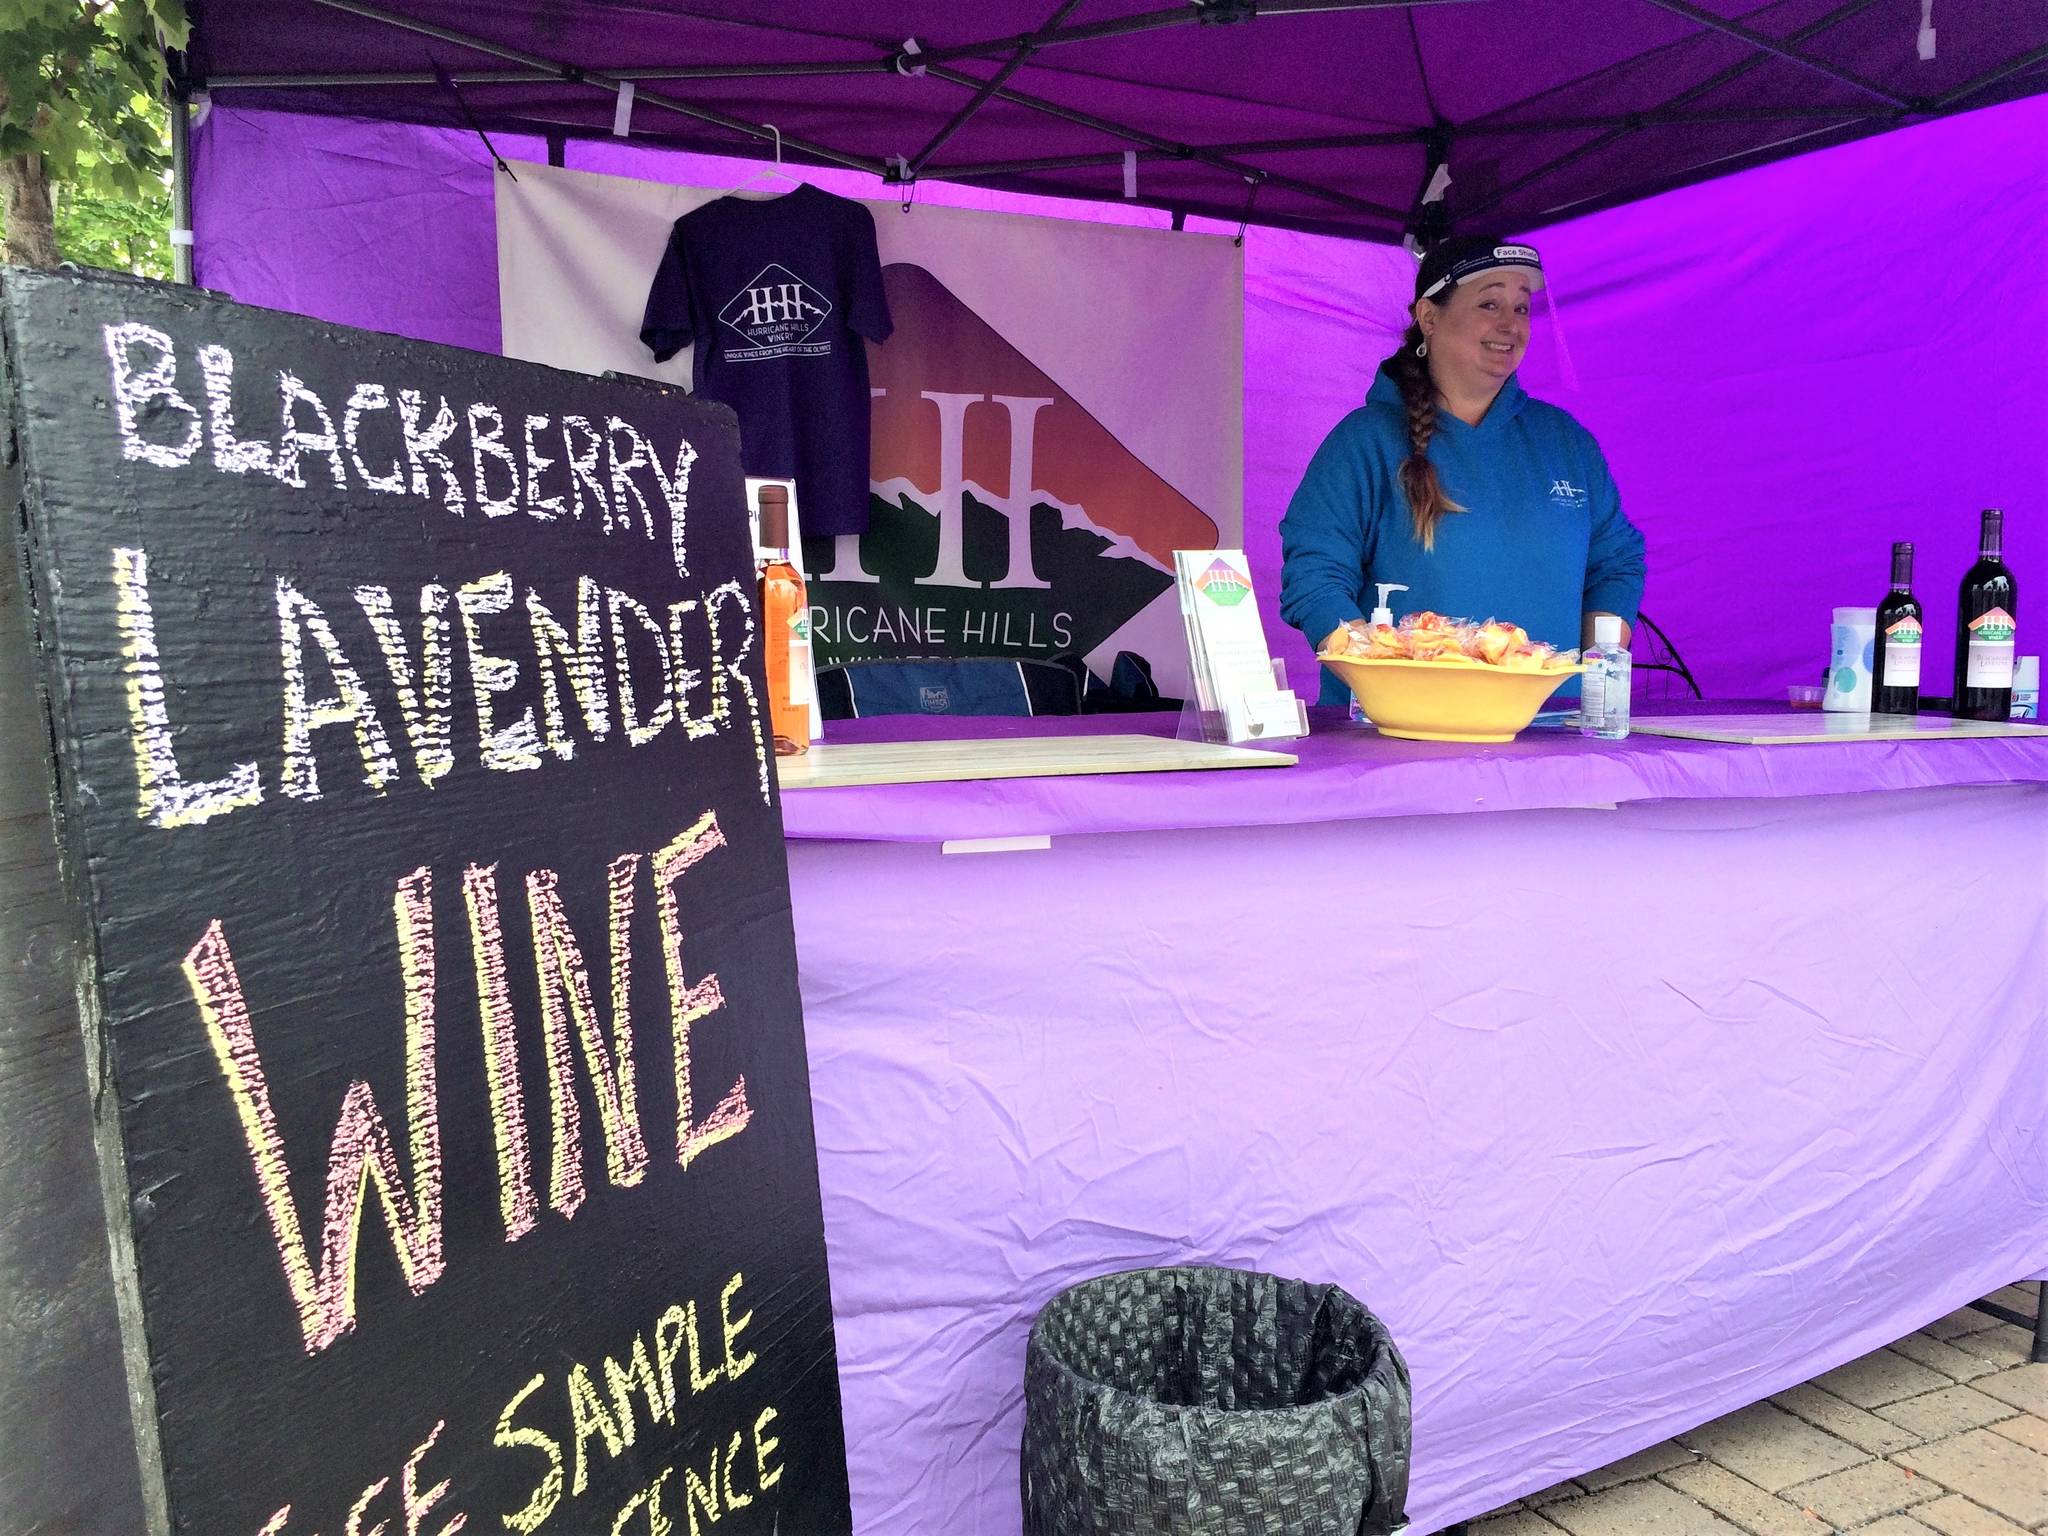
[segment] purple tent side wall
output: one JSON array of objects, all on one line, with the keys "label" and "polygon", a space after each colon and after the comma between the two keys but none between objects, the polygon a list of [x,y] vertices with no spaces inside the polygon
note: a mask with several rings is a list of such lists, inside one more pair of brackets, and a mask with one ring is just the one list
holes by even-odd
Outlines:
[{"label": "purple tent side wall", "polygon": [[[1543,314],[1523,377],[1533,392],[1572,410],[1600,439],[1651,554],[1646,608],[1673,637],[1712,697],[1770,697],[1821,675],[1831,606],[1874,603],[1884,592],[1889,541],[1910,538],[1920,550],[1915,583],[1933,622],[1932,680],[1945,677],[1954,589],[1973,555],[1977,509],[2002,504],[2023,605],[2022,653],[2048,584],[2048,304],[2037,253],[2048,248],[2048,99],[2036,97],[1840,146],[1551,227],[1540,234],[1579,387],[1564,385]],[[488,351],[500,343],[491,163],[475,137],[450,131],[214,108],[197,137],[195,187],[198,281],[249,302]],[[1270,607],[1278,586],[1277,520],[1319,438],[1359,400],[1400,325],[1413,265],[1393,248],[1256,228],[1246,238],[1245,532],[1275,645],[1299,681],[1311,663]],[[732,184],[750,174],[749,164],[571,141],[568,165],[677,182]],[[1164,222],[1150,211],[1029,199],[926,184],[920,198],[1043,213]],[[817,172],[820,185],[873,197],[872,178]],[[508,159],[541,159],[537,140],[499,139]]]}]

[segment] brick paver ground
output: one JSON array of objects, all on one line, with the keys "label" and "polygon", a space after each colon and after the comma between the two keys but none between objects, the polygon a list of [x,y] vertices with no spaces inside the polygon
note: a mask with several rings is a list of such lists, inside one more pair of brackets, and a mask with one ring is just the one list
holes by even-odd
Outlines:
[{"label": "brick paver ground", "polygon": [[[1830,1536],[2044,1536],[2048,1531],[2048,1364],[2027,1364],[2032,1334],[1972,1309],[1963,1309],[1898,1342],[1787,1392],[1523,1500],[1472,1525],[1472,1536],[1709,1536]],[[2037,1285],[2007,1287],[1992,1299],[2031,1318],[2037,1302]]]}]

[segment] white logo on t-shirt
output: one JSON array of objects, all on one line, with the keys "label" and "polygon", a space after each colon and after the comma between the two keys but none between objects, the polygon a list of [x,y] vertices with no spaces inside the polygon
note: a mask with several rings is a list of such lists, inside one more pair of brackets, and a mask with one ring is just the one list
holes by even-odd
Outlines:
[{"label": "white logo on t-shirt", "polygon": [[830,338],[813,342],[812,338],[832,313],[832,304],[821,292],[781,264],[770,264],[728,301],[719,314],[720,321],[745,342],[744,346],[728,346],[723,354],[728,362],[756,361],[785,356],[823,356],[832,351]]}]

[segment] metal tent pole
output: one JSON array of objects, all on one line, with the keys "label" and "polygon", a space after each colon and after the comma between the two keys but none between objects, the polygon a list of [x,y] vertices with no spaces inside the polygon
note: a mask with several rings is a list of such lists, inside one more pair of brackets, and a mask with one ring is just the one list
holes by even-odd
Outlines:
[{"label": "metal tent pole", "polygon": [[[1477,219],[1520,190],[1603,149],[1636,130],[1632,125],[1615,128],[1493,191],[1474,206],[1460,210],[1460,219],[1467,222]],[[1768,54],[1760,53],[1731,65],[1652,110],[1666,113],[1695,101],[1748,74],[1763,63]],[[1783,42],[1795,46],[1868,8],[1876,0],[1845,0],[1844,4],[1792,33]],[[1460,126],[1460,134],[1484,131],[1484,121]],[[1845,118],[1854,119],[1855,113],[1845,113]]]},{"label": "metal tent pole", "polygon": [[[1002,64],[998,70],[908,162],[908,174],[913,177],[921,173],[932,157],[1030,58],[1036,47],[1035,41],[1028,37]],[[1064,0],[1060,7],[1033,38],[1051,35],[1083,0]]]},{"label": "metal tent pole", "polygon": [[2048,61],[2048,46],[2044,46],[2005,62],[1940,96],[1921,105],[1930,113],[1947,111],[1998,81]]},{"label": "metal tent pole", "polygon": [[1483,0],[1260,0],[1255,9],[1236,13],[1217,0],[1209,0],[1209,4],[1184,4],[1098,22],[922,50],[916,62],[925,64],[1004,56],[1028,45],[1033,49],[1116,38],[1177,26],[1224,23],[1250,19],[1388,9],[1407,10],[1419,5],[1483,3]]},{"label": "metal tent pole", "polygon": [[[582,84],[607,93],[616,93],[623,79],[605,72],[583,69],[484,38],[419,20],[356,0],[313,0],[317,4],[518,64],[568,83]],[[815,159],[880,176],[885,168],[880,161],[844,152],[724,113],[695,105],[664,94],[638,90],[636,102],[704,122],[762,141],[775,140]]]},{"label": "metal tent pole", "polygon": [[[1245,177],[1256,177],[1264,183],[1397,224],[1405,217],[1401,211],[1295,178],[1265,171],[1258,167],[1190,145],[1179,144],[1132,126],[1063,106],[1027,92],[1004,86],[993,93],[996,98],[1162,153],[1166,157],[1205,165]],[[930,75],[974,91],[987,82],[954,69],[934,65],[929,68]]]},{"label": "metal tent pole", "polygon": [[1987,1299],[1981,1299],[1969,1304],[1970,1309],[1982,1312],[2010,1325],[2032,1331],[2032,1350],[2030,1358],[2033,1362],[2048,1362],[2048,1282],[2043,1282],[2036,1300],[2035,1315],[2030,1319],[2021,1311]]},{"label": "metal tent pole", "polygon": [[[889,55],[878,55],[873,59],[856,62],[728,64],[672,66],[626,66],[583,71],[586,75],[638,82],[841,76],[892,72],[893,64]],[[209,78],[209,89],[344,88],[392,86],[428,86],[440,84],[443,77],[428,70],[393,70],[350,73],[259,73],[218,75]],[[459,85],[498,85],[559,81],[564,77],[560,68],[488,69],[457,69],[446,72]]]},{"label": "metal tent pole", "polygon": [[189,286],[194,280],[193,261],[194,255],[191,193],[190,110],[186,93],[180,89],[173,91],[168,102],[170,119],[172,224],[170,235],[174,281]]},{"label": "metal tent pole", "polygon": [[1856,74],[1817,57],[1796,46],[1800,34],[1786,39],[1775,38],[1706,10],[1688,0],[1648,0],[1648,3],[1690,20],[1703,27],[1735,38],[1753,48],[1806,68],[1880,99],[1903,111],[1913,111],[1918,104]]},{"label": "metal tent pole", "polygon": [[[1820,121],[1832,126],[1847,121],[1893,121],[1894,114],[1878,111],[1863,113],[1798,106],[1730,109],[1722,111],[1689,112],[1653,110],[1629,114],[1474,124],[1460,130],[1461,137],[1509,136],[1677,125]],[[1192,145],[1204,154],[1235,157],[1276,153],[1319,151],[1426,143],[1432,129],[1413,128],[1295,138]],[[942,165],[932,172],[941,179],[967,181],[1015,173],[1109,167],[1121,164],[1125,152],[1113,150],[1068,155]],[[1141,163],[1190,158],[1178,151],[1146,148],[1135,151]]]}]

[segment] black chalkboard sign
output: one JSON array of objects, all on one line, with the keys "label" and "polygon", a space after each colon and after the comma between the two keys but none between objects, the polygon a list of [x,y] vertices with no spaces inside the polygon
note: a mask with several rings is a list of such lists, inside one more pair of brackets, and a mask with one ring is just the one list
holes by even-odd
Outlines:
[{"label": "black chalkboard sign", "polygon": [[0,302],[23,589],[37,675],[0,678],[45,700],[55,826],[93,1110],[145,1502],[152,1528],[217,1536],[848,1532],[850,1519],[815,1149],[736,429],[730,412],[654,386],[591,378],[237,306],[215,295],[120,279],[7,273]]}]

